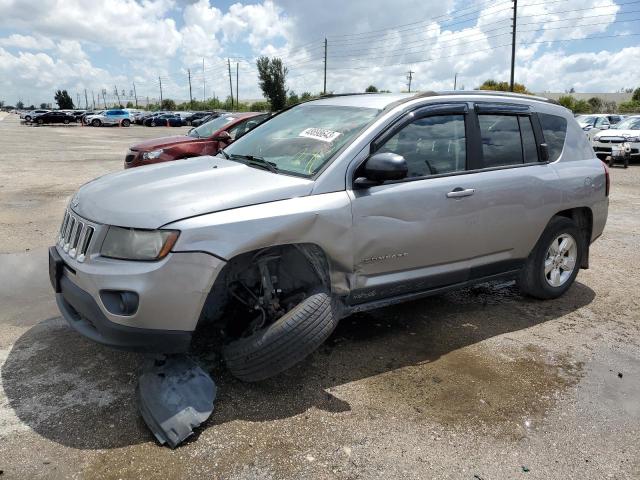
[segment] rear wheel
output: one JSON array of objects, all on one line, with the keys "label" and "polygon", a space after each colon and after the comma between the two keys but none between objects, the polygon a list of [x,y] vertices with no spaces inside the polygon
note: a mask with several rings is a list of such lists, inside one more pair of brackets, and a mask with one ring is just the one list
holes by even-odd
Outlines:
[{"label": "rear wheel", "polygon": [[91,123],[92,126],[97,127],[101,126],[102,122],[98,119],[93,119]]},{"label": "rear wheel", "polygon": [[157,122],[154,121],[150,122],[150,126],[153,127],[157,126],[156,125],[156,123]]},{"label": "rear wheel", "polygon": [[567,291],[574,281],[578,273],[586,247],[585,242],[579,228],[573,220],[565,217],[554,217],[549,224],[531,253],[518,279],[518,284],[523,293],[539,299],[550,299],[559,297]]},{"label": "rear wheel", "polygon": [[131,120],[124,119],[122,122],[122,126],[125,127],[129,127],[131,122],[129,121]]},{"label": "rear wheel", "polygon": [[64,119],[63,122],[66,126],[67,125],[70,123],[69,119]]},{"label": "rear wheel", "polygon": [[41,119],[37,119],[37,124],[39,125],[43,125],[44,121]]}]

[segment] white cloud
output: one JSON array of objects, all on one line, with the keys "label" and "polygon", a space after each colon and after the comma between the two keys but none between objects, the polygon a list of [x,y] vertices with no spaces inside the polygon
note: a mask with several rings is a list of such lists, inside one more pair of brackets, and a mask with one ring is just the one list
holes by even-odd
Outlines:
[{"label": "white cloud", "polygon": [[29,50],[47,50],[52,48],[56,45],[51,39],[41,36],[36,37],[34,36],[17,34],[13,34],[5,38],[0,38],[0,46],[5,47],[12,47]]}]

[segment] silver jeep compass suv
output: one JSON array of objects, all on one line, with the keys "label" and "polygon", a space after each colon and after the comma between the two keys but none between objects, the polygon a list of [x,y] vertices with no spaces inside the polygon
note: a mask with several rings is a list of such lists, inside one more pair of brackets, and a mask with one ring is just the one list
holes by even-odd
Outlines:
[{"label": "silver jeep compass suv", "polygon": [[56,245],[50,249],[50,276],[61,312],[76,331],[100,343],[119,348],[166,353],[185,351],[202,327],[218,333],[227,367],[238,377],[251,382],[277,374],[307,356],[329,336],[339,320],[349,314],[493,279],[514,278],[524,293],[542,299],[559,297],[571,286],[580,268],[588,268],[589,246],[602,232],[607,218],[609,181],[606,166],[598,159],[570,111],[542,98],[489,92],[456,92],[413,95],[380,94],[331,96],[298,105],[277,114],[216,155],[155,165],[103,176],[81,187],[67,208]]}]

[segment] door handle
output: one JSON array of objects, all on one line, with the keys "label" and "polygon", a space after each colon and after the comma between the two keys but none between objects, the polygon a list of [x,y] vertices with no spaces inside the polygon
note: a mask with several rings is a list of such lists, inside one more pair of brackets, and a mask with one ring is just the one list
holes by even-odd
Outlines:
[{"label": "door handle", "polygon": [[448,198],[460,198],[470,196],[474,194],[475,193],[475,189],[463,189],[459,187],[446,194],[447,199]]}]

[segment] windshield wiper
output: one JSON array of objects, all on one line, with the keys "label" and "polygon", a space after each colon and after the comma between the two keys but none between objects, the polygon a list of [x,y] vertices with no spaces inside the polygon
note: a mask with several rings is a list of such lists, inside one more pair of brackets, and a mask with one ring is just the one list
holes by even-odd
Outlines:
[{"label": "windshield wiper", "polygon": [[219,153],[221,153],[224,157],[226,159],[230,159],[229,153],[228,155],[224,150],[219,150],[218,154]]},{"label": "windshield wiper", "polygon": [[278,169],[275,163],[267,161],[262,157],[250,155],[231,154],[231,158],[238,158],[244,160],[246,160],[248,164],[256,166],[261,166],[266,168],[273,173],[278,173]]}]

